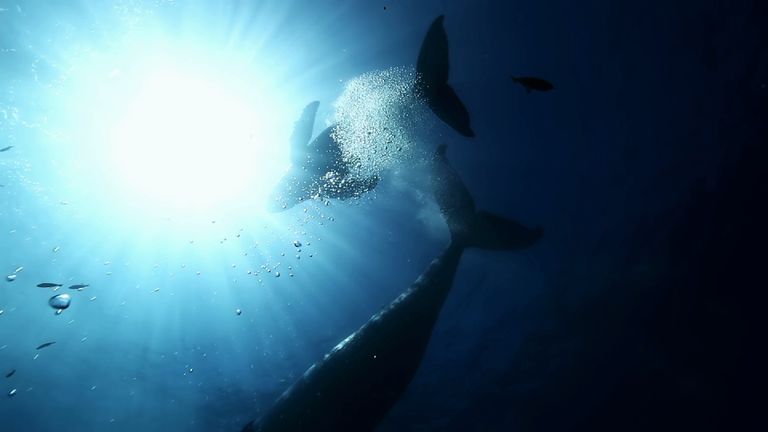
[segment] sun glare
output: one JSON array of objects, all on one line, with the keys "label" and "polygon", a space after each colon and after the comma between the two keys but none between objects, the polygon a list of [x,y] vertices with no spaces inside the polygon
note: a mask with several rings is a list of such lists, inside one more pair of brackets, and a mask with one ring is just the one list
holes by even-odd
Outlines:
[{"label": "sun glare", "polygon": [[281,136],[270,129],[269,95],[255,102],[242,97],[243,91],[231,85],[225,78],[166,68],[149,72],[142,80],[110,134],[111,156],[116,185],[135,199],[152,207],[175,211],[197,210],[228,205],[234,201],[247,199],[253,202],[264,202],[271,188],[280,176],[280,155],[285,145],[279,141]]}]

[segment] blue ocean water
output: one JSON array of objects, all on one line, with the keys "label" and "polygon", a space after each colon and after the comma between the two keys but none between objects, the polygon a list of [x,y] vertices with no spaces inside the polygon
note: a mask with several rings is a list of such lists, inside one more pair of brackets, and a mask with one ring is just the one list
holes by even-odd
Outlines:
[{"label": "blue ocean water", "polygon": [[[262,414],[306,369],[408,287],[449,242],[449,234],[428,187],[429,156],[440,143],[480,208],[544,229],[544,238],[532,248],[514,252],[467,250],[417,375],[378,431],[631,430],[760,430],[760,341],[764,225],[766,97],[768,78],[766,6],[760,1],[658,2],[379,1],[10,1],[0,0],[0,191],[0,431],[235,431]],[[320,100],[314,135],[337,120],[349,127],[345,148],[368,174],[382,177],[376,188],[354,199],[311,199],[277,213],[264,210],[271,193],[290,164],[290,134],[304,106]],[[450,48],[450,82],[470,113],[476,138],[463,137],[405,94],[426,30],[442,14]],[[511,75],[544,77],[556,86],[549,92],[527,92]],[[391,142],[359,140],[364,127],[398,130]],[[58,315],[48,299],[66,292],[71,305]]]}]

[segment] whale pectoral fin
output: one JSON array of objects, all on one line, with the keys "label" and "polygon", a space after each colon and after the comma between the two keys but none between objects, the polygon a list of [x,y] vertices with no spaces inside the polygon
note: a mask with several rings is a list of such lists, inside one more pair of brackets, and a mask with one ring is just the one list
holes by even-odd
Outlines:
[{"label": "whale pectoral fin", "polygon": [[441,15],[434,20],[429,29],[422,43],[417,62],[417,71],[423,80],[425,85],[429,87],[447,83],[449,72],[449,52],[447,36],[443,26],[444,15]]},{"label": "whale pectoral fin", "polygon": [[453,89],[449,85],[445,84],[437,88],[435,88],[429,101],[432,111],[443,121],[465,137],[474,137],[475,135],[471,127],[470,115],[468,111]]},{"label": "whale pectoral fin", "polygon": [[291,160],[294,165],[299,165],[303,162],[307,150],[307,146],[311,138],[317,110],[319,106],[319,101],[313,101],[306,106],[298,120],[296,121],[293,132],[290,138],[291,156]]}]

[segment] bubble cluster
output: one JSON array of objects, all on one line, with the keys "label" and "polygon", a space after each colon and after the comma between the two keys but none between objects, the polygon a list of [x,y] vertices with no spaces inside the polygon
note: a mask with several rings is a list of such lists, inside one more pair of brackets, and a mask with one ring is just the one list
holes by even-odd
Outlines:
[{"label": "bubble cluster", "polygon": [[361,181],[379,176],[385,170],[402,165],[415,157],[420,136],[429,130],[433,123],[433,118],[419,89],[419,80],[417,72],[411,67],[395,67],[384,70],[366,73],[349,81],[334,105],[335,113],[333,121],[336,125],[332,133],[333,139],[339,144],[344,161],[349,165],[351,178]]}]

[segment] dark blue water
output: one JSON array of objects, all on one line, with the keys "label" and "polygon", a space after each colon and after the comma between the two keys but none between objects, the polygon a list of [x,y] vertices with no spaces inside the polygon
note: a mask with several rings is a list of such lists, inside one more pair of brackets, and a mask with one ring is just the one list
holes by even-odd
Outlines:
[{"label": "dark blue water", "polygon": [[[449,158],[481,208],[545,229],[544,237],[536,246],[516,253],[467,250],[417,376],[381,425],[380,431],[764,430],[763,314],[764,287],[768,49],[763,1],[610,2],[420,1],[142,1],[13,2],[0,0],[0,149],[0,200],[0,431],[234,431],[258,416],[309,366],[408,287],[448,242],[448,232],[426,186],[425,160],[438,144],[447,143]],[[355,148],[382,178],[378,188],[354,200],[309,200],[280,213],[266,213],[264,203],[289,163],[288,141],[296,118],[309,101],[320,100],[315,135],[344,112],[367,113],[407,79],[428,26],[443,13],[450,46],[450,82],[470,112],[476,138],[464,138],[431,115],[418,119],[423,129],[399,143],[409,151],[374,155],[372,147]],[[394,81],[363,80],[362,98],[341,99],[355,78],[403,66]],[[510,75],[539,76],[554,83],[553,91],[527,93]],[[47,303],[51,295],[70,293],[71,306],[58,315]],[[64,284],[58,289],[35,287],[44,281]],[[79,291],[66,288],[79,283],[90,285]]]}]

